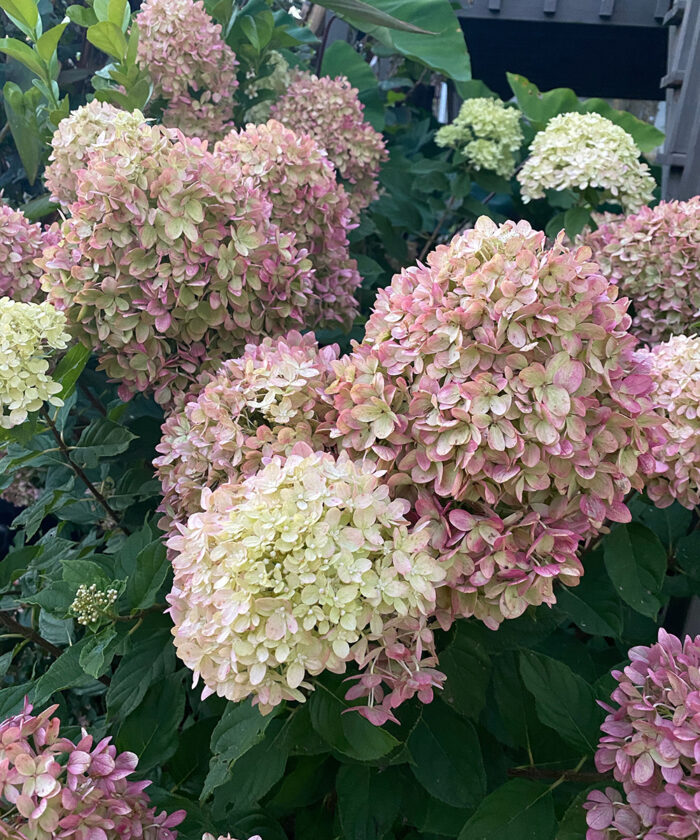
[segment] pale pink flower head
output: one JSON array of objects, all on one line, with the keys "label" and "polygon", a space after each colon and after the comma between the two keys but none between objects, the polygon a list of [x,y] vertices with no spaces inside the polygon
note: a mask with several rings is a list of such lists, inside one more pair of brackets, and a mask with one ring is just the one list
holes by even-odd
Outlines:
[{"label": "pale pink flower head", "polygon": [[412,529],[405,517],[410,504],[393,498],[373,463],[354,462],[344,452],[337,458],[326,452],[315,452],[306,443],[298,443],[286,458],[275,456],[251,477],[202,493],[202,512],[194,514],[168,541],[174,572],[173,590],[168,597],[177,654],[205,685],[204,696],[214,693],[236,702],[251,696],[264,714],[286,699],[302,701],[313,686],[310,678],[326,670],[342,674],[350,660],[366,666],[372,659],[369,646],[387,651],[387,636],[400,642],[389,630],[399,624],[414,624],[433,612],[436,586],[445,574],[427,547],[428,532]]},{"label": "pale pink flower head", "polygon": [[154,84],[154,95],[168,102],[163,114],[163,123],[178,128],[188,135],[217,139],[232,125],[234,102],[233,96],[238,83],[236,76],[237,61],[234,53],[223,39],[220,25],[214,22],[205,9],[203,0],[145,0],[136,19],[139,27],[138,64],[149,73]]},{"label": "pale pink flower head", "polygon": [[281,230],[295,233],[297,247],[307,248],[314,270],[314,278],[306,316],[309,327],[340,325],[349,329],[359,310],[354,294],[362,281],[355,260],[350,259],[348,233],[353,226],[346,190],[336,179],[334,169],[325,152],[310,134],[290,130],[274,119],[262,125],[248,125],[244,131],[233,131],[215,146],[215,154],[237,167],[244,176],[251,178],[272,204],[272,220]]},{"label": "pale pink flower head", "polygon": [[214,490],[223,483],[240,481],[254,473],[274,456],[288,454],[296,443],[303,441],[318,449],[326,448],[329,439],[321,424],[329,405],[325,390],[333,375],[331,364],[337,357],[337,346],[331,346],[320,349],[312,333],[292,332],[280,339],[265,338],[260,344],[247,346],[241,357],[224,362],[218,372],[171,412],[163,426],[163,435],[157,450],[161,455],[154,461],[162,485],[164,520],[161,524],[167,526],[171,519],[182,522],[201,509],[200,503],[203,490]]},{"label": "pale pink flower head", "polygon": [[271,108],[272,117],[297,132],[310,134],[327,153],[349,192],[351,208],[356,215],[378,196],[377,177],[381,163],[387,158],[384,139],[364,118],[364,106],[359,100],[357,91],[345,77],[319,77],[305,72],[297,72],[285,93]]},{"label": "pale pink flower head", "polygon": [[78,198],[71,208],[72,217],[63,224],[60,245],[46,249],[42,261],[44,289],[57,307],[67,310],[76,337],[96,350],[101,366],[119,385],[123,399],[139,391],[153,392],[157,401],[164,404],[191,385],[202,372],[214,370],[222,359],[242,350],[248,342],[303,326],[312,277],[305,249],[297,249],[293,234],[284,232],[269,221],[271,205],[250,179],[206,150],[205,145],[171,129],[143,124],[135,141],[117,138],[91,155],[86,168],[78,173]]},{"label": "pale pink flower head", "polygon": [[638,351],[638,357],[648,365],[654,384],[654,389],[651,395],[657,410],[662,416],[664,437],[653,449],[659,471],[647,480],[647,493],[658,507],[667,507],[675,500],[692,511],[700,502],[700,337],[679,335],[651,348]]},{"label": "pale pink flower head", "polygon": [[613,677],[619,682],[612,695],[615,706],[603,706],[610,712],[601,727],[603,733],[595,759],[599,772],[611,772],[624,789],[626,801],[613,790],[591,792],[586,806],[589,829],[586,840],[612,840],[642,837],[657,840],[697,837],[700,830],[700,637],[679,639],[661,628],[655,645],[634,647],[629,651],[630,663],[623,671],[613,671]]},{"label": "pale pink flower head", "polygon": [[44,247],[55,245],[59,238],[56,228],[43,229],[41,223],[31,223],[21,211],[15,210],[3,202],[0,194],[0,297],[5,296],[20,302],[37,302],[42,299],[40,280],[42,272],[35,262],[42,254]]},{"label": "pale pink flower head", "polygon": [[653,208],[646,206],[634,215],[624,216],[607,215],[601,218],[597,231],[582,236],[582,241],[589,245],[604,274],[620,286],[621,294],[631,299],[634,312],[632,331],[642,340],[653,345],[672,336],[692,331],[700,322],[700,196],[684,201],[661,202]]},{"label": "pale pink flower head", "polygon": [[432,543],[452,569],[447,577],[454,595],[445,615],[477,615],[490,626],[522,614],[529,604],[553,603],[555,578],[573,586],[582,572],[575,550],[604,527],[606,520],[625,522],[631,518],[623,499],[632,488],[642,489],[641,473],[654,468],[650,447],[660,423],[649,398],[653,383],[643,364],[635,359],[626,300],[617,301],[617,288],[603,277],[586,248],[567,249],[560,238],[548,249],[544,235],[523,222],[500,225],[482,216],[471,229],[429,255],[428,263],[403,270],[379,296],[367,325],[365,344],[336,364],[334,438],[338,445],[389,470],[388,483],[415,505],[415,514],[431,524]]},{"label": "pale pink flower head", "polygon": [[144,790],[151,783],[127,781],[139,762],[137,756],[130,752],[118,753],[107,737],[95,745],[85,730],[77,743],[60,736],[60,720],[52,715],[58,706],[51,706],[37,716],[32,715],[32,706],[26,703],[23,712],[0,723],[0,816],[5,826],[15,833],[10,835],[25,840],[175,840],[178,832],[171,830],[185,819],[185,811],[157,814]]},{"label": "pale pink flower head", "polygon": [[130,112],[119,109],[113,105],[95,100],[74,110],[60,122],[52,138],[51,145],[52,149],[44,175],[46,185],[51,194],[51,199],[67,210],[77,197],[78,173],[84,169],[91,153],[98,152],[118,137],[127,143],[136,143],[146,119],[139,110]]},{"label": "pale pink flower head", "polygon": [[[213,834],[209,833],[205,833],[202,838],[202,840],[217,840],[217,839]],[[219,835],[218,840],[234,840],[234,838],[229,834],[225,835]],[[254,835],[249,838],[249,840],[263,840],[259,835]]]}]

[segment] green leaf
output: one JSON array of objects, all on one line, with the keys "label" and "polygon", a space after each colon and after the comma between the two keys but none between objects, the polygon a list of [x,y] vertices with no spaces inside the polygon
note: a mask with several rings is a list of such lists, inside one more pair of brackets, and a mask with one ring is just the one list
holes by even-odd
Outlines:
[{"label": "green leaf", "polygon": [[462,715],[477,720],[486,702],[486,695],[491,673],[491,661],[485,650],[479,645],[456,633],[454,641],[440,654],[440,669],[445,675],[446,679],[441,697],[452,709]]},{"label": "green leaf", "polygon": [[127,44],[125,36],[120,27],[111,21],[107,20],[101,20],[97,23],[92,25],[87,29],[87,38],[89,42],[102,51],[111,56],[119,60],[123,60],[127,51]]},{"label": "green leaf", "polygon": [[263,717],[258,709],[247,702],[228,705],[222,718],[213,731],[211,739],[211,749],[212,755],[208,773],[201,794],[201,800],[207,799],[214,791],[228,780],[231,767],[234,763],[263,739],[265,731],[274,718],[273,714]]},{"label": "green leaf", "polygon": [[460,808],[473,807],[483,796],[486,791],[486,777],[478,737],[472,725],[451,711],[438,700],[422,708],[421,716],[408,738],[407,745],[414,762],[410,767],[416,778],[431,795],[450,805]]},{"label": "green leaf", "polygon": [[0,562],[0,588],[4,588],[22,575],[27,570],[34,559],[38,557],[42,550],[41,546],[26,546],[10,551]]},{"label": "green leaf", "polygon": [[[316,4],[324,7],[352,23],[362,30],[367,31],[368,27],[377,26],[411,33],[436,35],[436,31],[424,29],[407,20],[396,17],[383,10],[383,6],[391,4],[376,0],[372,2],[363,2],[363,0],[322,0]],[[405,2],[393,5],[408,6]]]},{"label": "green leaf", "polygon": [[175,734],[183,716],[185,705],[185,692],[183,684],[183,671],[168,676],[150,686],[139,706],[128,716],[118,731],[116,742],[119,749],[131,751],[138,755],[140,771],[144,772],[167,760],[177,750],[177,738]]},{"label": "green leaf", "polygon": [[384,24],[369,22],[349,13],[341,14],[348,22],[377,39],[383,44],[401,55],[416,61],[458,82],[471,80],[471,67],[463,32],[449,0],[371,0],[373,9],[407,22],[432,34],[422,34],[411,31],[399,31]]},{"label": "green leaf", "polygon": [[551,118],[559,114],[579,110],[579,100],[573,90],[566,88],[557,88],[543,93],[536,86],[523,76],[511,73],[506,73],[509,84],[523,113],[537,130],[544,128]]},{"label": "green leaf", "polygon": [[533,651],[522,651],[520,655],[520,670],[524,683],[535,699],[537,715],[542,723],[558,732],[563,738],[577,748],[591,754],[595,752],[599,734],[599,726],[602,718],[596,703],[594,692],[590,685],[564,663]]},{"label": "green leaf", "polygon": [[577,794],[571,802],[559,823],[556,840],[581,840],[585,837],[587,828],[586,817],[586,812],[583,807],[590,791],[599,787],[598,785],[594,785]]},{"label": "green leaf", "polygon": [[24,215],[32,222],[37,221],[53,213],[58,209],[58,205],[51,201],[48,193],[30,200],[20,207]]},{"label": "green leaf", "polygon": [[[3,103],[14,142],[25,170],[29,184],[34,185],[45,149],[40,129],[37,122],[36,110],[42,97],[35,88],[25,93],[13,82],[7,82],[3,88]],[[31,54],[36,55],[27,47]]]},{"label": "green leaf", "polygon": [[170,628],[158,626],[161,617],[151,617],[131,636],[134,646],[121,660],[114,674],[106,696],[107,711],[110,719],[123,719],[139,705],[150,685],[172,671],[175,663],[175,657]]},{"label": "green leaf", "polygon": [[392,826],[399,812],[401,801],[401,787],[391,769],[379,772],[367,766],[355,765],[344,765],[339,769],[336,781],[336,790],[338,798],[338,812],[344,840],[381,840]]},{"label": "green leaf", "polygon": [[66,10],[66,14],[71,21],[84,28],[87,28],[97,23],[98,19],[93,9],[89,7],[78,5],[69,5]]},{"label": "green leaf", "polygon": [[77,462],[86,467],[96,467],[103,458],[111,457],[125,452],[136,437],[129,429],[106,418],[102,417],[90,423],[90,424],[83,432],[72,455]]},{"label": "green leaf", "polygon": [[[97,679],[106,672],[116,651],[114,643],[117,639],[117,632],[111,624],[98,633],[86,637],[87,641],[80,655],[79,662],[84,671]],[[110,648],[112,651],[110,656]]]},{"label": "green leaf", "polygon": [[315,692],[309,700],[309,710],[313,727],[318,734],[334,749],[359,761],[371,761],[383,757],[399,745],[399,741],[383,728],[374,726],[356,712],[346,712],[347,706],[322,683],[318,683]]},{"label": "green leaf", "polygon": [[662,606],[661,591],[667,567],[666,551],[654,532],[635,522],[624,525],[618,525],[603,541],[606,570],[620,598],[638,612],[655,620]]},{"label": "green leaf", "polygon": [[64,581],[54,581],[47,587],[39,591],[32,595],[23,596],[23,602],[30,604],[35,604],[58,618],[63,618],[67,616],[68,610],[75,596],[75,586]]},{"label": "green leaf", "polygon": [[81,688],[93,683],[93,678],[86,674],[80,662],[80,657],[87,641],[84,639],[67,648],[63,654],[51,664],[47,671],[39,679],[36,684],[32,699],[37,708],[44,706],[54,693],[63,690]]},{"label": "green leaf", "polygon": [[135,570],[127,582],[126,595],[131,609],[135,611],[148,608],[154,604],[156,596],[168,573],[170,565],[167,560],[165,545],[161,539],[156,539],[140,551],[136,559]]},{"label": "green leaf", "polygon": [[39,54],[46,62],[50,61],[56,52],[59,40],[68,24],[67,20],[59,24],[44,32],[37,42],[36,49]]},{"label": "green leaf", "polygon": [[590,224],[591,220],[591,213],[588,208],[577,206],[566,210],[564,217],[564,226],[567,236],[573,241],[576,236],[583,231],[584,227]]},{"label": "green leaf", "polygon": [[85,367],[90,356],[90,349],[80,343],[73,344],[62,358],[54,371],[52,378],[61,384],[62,388],[58,395],[60,399],[65,401],[73,392],[80,376]]},{"label": "green leaf", "polygon": [[126,34],[130,18],[130,8],[127,0],[109,0],[107,12],[107,19],[113,23],[122,30]]},{"label": "green leaf", "polygon": [[575,588],[560,586],[557,591],[557,606],[564,611],[579,628],[590,635],[617,637],[622,633],[623,624],[621,603],[612,587],[603,563],[602,552],[598,551],[586,555],[586,573]]},{"label": "green leaf", "polygon": [[275,719],[265,733],[263,739],[241,755],[230,767],[227,785],[216,795],[234,799],[237,810],[244,810],[252,807],[263,798],[284,774],[288,758],[288,750],[284,742],[283,731],[286,725]]},{"label": "green leaf", "polygon": [[458,836],[458,840],[553,840],[556,829],[556,821],[552,796],[547,785],[524,779],[513,779],[500,787],[483,800],[476,812],[466,824]]},{"label": "green leaf", "polygon": [[4,37],[0,39],[0,51],[6,54],[10,57],[20,62],[33,72],[37,76],[41,78],[45,73],[45,69],[38,55],[33,49],[23,42],[13,38]]},{"label": "green leaf", "polygon": [[0,0],[0,7],[17,23],[23,24],[23,29],[28,36],[35,28],[39,20],[38,7],[34,0]]}]

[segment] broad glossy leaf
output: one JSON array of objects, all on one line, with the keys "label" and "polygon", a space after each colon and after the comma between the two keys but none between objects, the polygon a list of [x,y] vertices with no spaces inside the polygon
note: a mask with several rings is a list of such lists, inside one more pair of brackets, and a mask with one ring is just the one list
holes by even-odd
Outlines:
[{"label": "broad glossy leaf", "polygon": [[666,551],[657,536],[644,526],[634,522],[616,526],[610,534],[606,535],[603,542],[605,563],[608,574],[620,598],[640,613],[652,619],[656,618],[662,606],[662,586],[667,567],[667,556]]},{"label": "broad glossy leaf", "polygon": [[127,44],[126,39],[120,27],[111,21],[107,20],[101,20],[89,27],[87,31],[87,38],[95,47],[109,55],[119,60],[123,59],[127,51]]},{"label": "broad glossy leaf", "polygon": [[401,778],[395,769],[391,768],[381,771],[366,766],[356,765],[344,765],[339,769],[336,781],[336,790],[338,798],[338,814],[343,833],[344,840],[381,840],[391,827],[399,812],[401,801]]},{"label": "broad glossy leaf", "polygon": [[484,799],[473,816],[466,824],[459,835],[457,840],[553,840],[556,830],[556,820],[552,796],[547,785],[524,779],[513,779],[500,787]]},{"label": "broad glossy leaf", "polygon": [[[420,34],[437,34],[434,30],[423,29],[410,21],[393,15],[383,10],[384,3],[379,0],[371,0],[367,3],[362,0],[321,0],[317,4],[331,11],[357,25],[364,30],[369,26],[386,27],[390,29]],[[432,0],[422,0],[428,3]]]}]

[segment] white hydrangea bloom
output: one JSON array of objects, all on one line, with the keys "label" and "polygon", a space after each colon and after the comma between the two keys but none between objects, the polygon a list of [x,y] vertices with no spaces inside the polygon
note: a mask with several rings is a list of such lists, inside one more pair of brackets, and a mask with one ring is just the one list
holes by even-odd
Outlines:
[{"label": "white hydrangea bloom", "polygon": [[381,638],[385,622],[424,615],[435,607],[434,585],[445,573],[426,549],[428,531],[410,532],[405,516],[409,506],[405,500],[392,500],[376,466],[312,450],[305,444],[298,444],[287,459],[277,457],[244,482],[224,485],[213,491],[202,491],[202,512],[191,515],[180,534],[169,539],[175,576],[170,600],[177,654],[205,684],[205,694],[215,693],[237,702],[252,694],[264,712],[286,699],[303,701],[302,689],[312,689],[306,678],[326,670],[342,673],[353,656],[352,645]]},{"label": "white hydrangea bloom", "polygon": [[62,387],[47,374],[49,363],[46,357],[48,348],[63,349],[68,345],[69,335],[65,330],[66,318],[48,302],[38,304],[17,302],[3,296],[0,300],[0,427],[11,428],[25,421],[29,412],[38,411],[46,400],[54,405],[62,405],[62,401],[56,397]]},{"label": "white hydrangea bloom", "polygon": [[584,114],[573,112],[559,115],[550,120],[545,129],[536,135],[530,149],[530,155],[518,175],[524,202],[544,197],[546,190],[569,190],[580,191],[593,188],[601,191],[600,202],[612,201],[621,205],[626,212],[635,212],[652,200],[655,183],[647,165],[640,161],[640,152],[629,132],[597,113]]},{"label": "white hydrangea bloom", "polygon": [[471,166],[476,170],[485,169],[493,171],[504,177],[511,177],[515,168],[515,155],[522,143],[523,137],[520,122],[520,114],[518,110],[507,105],[499,99],[487,98],[475,98],[464,101],[458,115],[452,123],[443,127],[437,132],[436,141],[439,146],[458,149],[465,157]]}]

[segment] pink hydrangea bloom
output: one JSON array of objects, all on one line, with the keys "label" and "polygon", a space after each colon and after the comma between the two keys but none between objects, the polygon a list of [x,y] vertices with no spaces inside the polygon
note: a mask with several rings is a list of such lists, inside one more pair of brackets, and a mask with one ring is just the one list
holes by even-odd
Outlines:
[{"label": "pink hydrangea bloom", "polygon": [[[17,507],[26,507],[33,503],[37,499],[40,494],[40,490],[34,483],[38,473],[30,468],[23,468],[14,471],[11,484],[0,492],[0,499],[1,499]],[[4,451],[0,451],[0,457],[6,454]]]},{"label": "pink hydrangea bloom", "polygon": [[178,128],[187,134],[215,139],[223,135],[232,124],[234,102],[233,95],[238,83],[236,76],[237,61],[234,53],[223,39],[220,25],[214,22],[206,11],[202,0],[145,0],[136,19],[139,27],[138,64],[149,73],[153,81],[155,96],[164,99],[167,103],[163,116],[164,123]]},{"label": "pink hydrangea bloom", "polygon": [[201,372],[217,368],[219,360],[242,350],[246,343],[303,326],[312,281],[311,266],[305,251],[296,248],[293,235],[281,231],[269,221],[271,204],[234,166],[214,157],[200,141],[188,140],[178,131],[143,124],[136,141],[117,138],[91,155],[87,167],[79,173],[78,199],[71,208],[72,216],[63,225],[60,245],[46,249],[42,262],[45,274],[42,281],[52,303],[67,311],[76,337],[97,350],[101,365],[120,385],[123,399],[138,391],[153,391],[158,402],[166,403],[189,386]]},{"label": "pink hydrangea bloom", "polygon": [[40,287],[41,270],[34,261],[41,256],[44,247],[55,245],[59,238],[56,228],[43,229],[40,223],[31,223],[23,214],[0,201],[0,297],[5,296],[21,302],[32,302],[42,299]]},{"label": "pink hydrangea bloom", "polygon": [[201,491],[251,476],[274,455],[286,455],[298,441],[305,441],[317,449],[323,449],[329,442],[328,434],[320,428],[320,422],[328,408],[325,390],[333,377],[331,362],[337,358],[337,346],[319,348],[313,335],[294,332],[281,339],[266,338],[258,345],[249,345],[241,357],[225,362],[215,376],[191,399],[171,412],[163,426],[163,437],[156,450],[162,454],[154,461],[162,485],[165,526],[172,518],[184,522],[188,516],[200,510]]},{"label": "pink hydrangea bloom", "polygon": [[131,112],[123,111],[108,103],[95,100],[76,109],[60,122],[51,140],[52,149],[44,176],[53,201],[68,209],[77,197],[78,173],[85,168],[90,154],[108,145],[117,137],[128,143],[136,143],[145,120],[144,114],[137,110]]},{"label": "pink hydrangea bloom", "polygon": [[591,248],[605,275],[620,286],[621,293],[632,300],[634,311],[632,331],[644,341],[652,344],[688,331],[700,322],[700,196],[686,201],[662,202],[653,208],[643,207],[637,214],[628,216],[605,216],[599,221],[599,229],[581,238]]},{"label": "pink hydrangea bloom", "polygon": [[275,456],[250,478],[202,492],[202,512],[194,514],[169,540],[174,571],[173,590],[168,597],[177,654],[205,685],[204,697],[214,692],[236,702],[251,695],[264,713],[285,700],[301,700],[313,687],[308,678],[327,670],[343,674],[349,661],[368,663],[368,646],[386,648],[385,629],[407,622],[412,624],[431,613],[435,602],[435,587],[445,573],[427,548],[427,529],[411,528],[405,516],[410,503],[392,498],[379,470],[370,462],[353,462],[345,452],[337,458],[327,452],[315,452],[305,443],[297,443],[286,458]]},{"label": "pink hydrangea bloom", "polygon": [[601,728],[605,735],[601,738],[595,760],[599,772],[613,772],[615,779],[623,785],[627,803],[613,790],[591,793],[586,806],[589,829],[586,840],[612,840],[642,837],[653,840],[697,837],[700,829],[700,638],[680,640],[660,628],[657,644],[632,648],[629,653],[631,663],[622,671],[612,672],[618,684],[611,697],[617,707],[604,706],[610,712]]},{"label": "pink hydrangea bloom", "polygon": [[358,100],[357,92],[345,77],[318,77],[312,74],[299,72],[294,77],[285,94],[272,107],[270,115],[295,131],[309,133],[324,148],[350,193],[351,208],[357,214],[371,203],[378,195],[377,177],[381,163],[387,156],[383,137],[364,118],[364,105]]},{"label": "pink hydrangea bloom", "polygon": [[413,502],[416,516],[431,523],[431,543],[449,567],[450,595],[439,618],[448,624],[450,615],[476,615],[493,628],[505,617],[515,618],[530,604],[554,603],[553,580],[573,585],[583,572],[575,550],[610,520],[625,522],[631,518],[623,499],[632,487],[642,489],[641,474],[656,467],[649,443],[662,437],[649,396],[653,383],[642,362],[635,359],[626,301],[616,301],[617,289],[601,275],[587,248],[567,250],[560,239],[548,250],[544,236],[524,222],[498,225],[484,217],[470,230],[428,256],[428,263],[404,270],[379,296],[368,323],[365,344],[336,365],[334,437],[338,445],[389,470],[389,485]]},{"label": "pink hydrangea bloom", "polygon": [[272,203],[273,211],[272,220],[282,230],[296,234],[296,245],[307,249],[314,268],[314,281],[306,316],[308,326],[328,326],[339,323],[347,328],[351,326],[359,308],[354,293],[361,281],[356,262],[349,257],[348,231],[354,226],[345,188],[337,182],[334,169],[325,152],[309,134],[296,133],[273,119],[262,125],[248,125],[244,131],[233,131],[216,145],[215,153],[236,166],[245,177],[250,177]]},{"label": "pink hydrangea bloom", "polygon": [[694,509],[700,502],[700,337],[674,336],[664,343],[647,350],[638,350],[638,357],[648,364],[654,383],[654,389],[651,396],[664,420],[664,439],[653,449],[661,472],[651,476],[647,483],[647,494],[660,507],[668,507],[675,499],[688,509]]},{"label": "pink hydrangea bloom", "polygon": [[0,814],[5,827],[13,832],[10,836],[28,840],[168,840],[176,840],[178,832],[171,830],[185,818],[185,811],[157,814],[144,790],[151,783],[127,781],[139,762],[137,756],[128,752],[118,754],[108,737],[95,744],[85,730],[77,744],[60,736],[60,720],[52,715],[58,706],[53,706],[34,717],[31,706],[26,702],[23,712],[0,723]]},{"label": "pink hydrangea bloom", "polygon": [[[202,838],[202,840],[217,840],[213,834],[209,833],[205,833]],[[218,837],[218,840],[235,840],[230,834],[225,835],[227,836],[222,835]],[[259,835],[254,835],[249,838],[249,840],[263,840]]]}]

